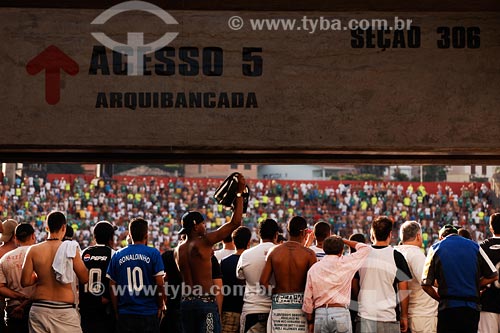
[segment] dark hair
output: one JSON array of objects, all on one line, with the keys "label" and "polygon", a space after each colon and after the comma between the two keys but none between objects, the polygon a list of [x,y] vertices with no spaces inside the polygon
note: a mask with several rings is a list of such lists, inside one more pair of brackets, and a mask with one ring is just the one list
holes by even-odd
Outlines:
[{"label": "dark hair", "polygon": [[337,255],[342,253],[344,248],[344,244],[343,241],[341,237],[336,235],[329,236],[331,237],[326,238],[323,244],[323,249],[326,255]]},{"label": "dark hair", "polygon": [[303,217],[297,216],[293,216],[288,223],[288,231],[290,236],[293,237],[298,237],[303,230],[307,229],[307,222]]},{"label": "dark hair", "polygon": [[279,231],[279,227],[276,221],[272,219],[267,219],[259,224],[259,234],[261,239],[270,239],[272,240]]},{"label": "dark hair", "polygon": [[241,226],[234,230],[232,234],[232,238],[234,241],[235,246],[237,250],[243,249],[247,248],[251,238],[251,230],[247,227]]},{"label": "dark hair", "polygon": [[53,211],[48,214],[46,219],[48,227],[50,232],[56,232],[60,230],[65,224],[66,226],[66,218],[64,214],[62,212],[58,211]]},{"label": "dark hair", "polygon": [[142,218],[135,218],[130,221],[129,227],[129,231],[132,239],[135,242],[144,240],[148,233],[148,222]]},{"label": "dark hair", "polygon": [[377,241],[385,241],[389,237],[390,233],[392,230],[393,224],[392,220],[387,217],[383,216],[382,216],[375,219],[372,224],[372,229],[374,233],[375,237]]},{"label": "dark hair", "polygon": [[27,223],[20,223],[15,229],[15,235],[18,242],[22,243],[26,242],[29,237],[35,232],[34,229],[31,224]]},{"label": "dark hair", "polygon": [[114,233],[114,229],[110,222],[106,221],[101,221],[96,224],[96,225],[93,231],[95,239],[97,244],[106,244],[106,245],[112,240],[113,240]]},{"label": "dark hair", "polygon": [[357,234],[352,234],[349,238],[349,240],[355,241],[357,242],[366,243],[366,239],[364,235],[360,233],[355,233]]},{"label": "dark hair", "polygon": [[495,213],[490,216],[490,226],[492,227],[494,235],[500,234],[500,213]]},{"label": "dark hair", "polygon": [[439,238],[442,239],[452,234],[458,234],[458,230],[452,225],[451,224],[447,224],[441,228],[439,232]]},{"label": "dark hair", "polygon": [[314,226],[314,233],[317,241],[321,242],[325,240],[326,238],[330,236],[331,232],[331,230],[330,226],[327,222],[323,221],[318,221]]},{"label": "dark hair", "polygon": [[[364,235],[360,233],[355,233],[357,234],[352,234],[349,238],[349,240],[358,242],[362,243],[366,243],[366,239]],[[351,247],[350,248],[350,253],[355,253],[356,251],[356,249]]]},{"label": "dark hair", "polygon": [[223,240],[224,243],[230,243],[234,240],[233,239],[232,235],[230,235],[225,238]]},{"label": "dark hair", "polygon": [[416,236],[421,232],[421,226],[418,222],[414,221],[407,221],[401,225],[400,230],[400,237],[402,242],[412,241],[415,240]]},{"label": "dark hair", "polygon": [[468,239],[469,239],[473,240],[472,239],[470,232],[464,228],[460,228],[459,230],[458,228],[458,235]]},{"label": "dark hair", "polygon": [[283,242],[285,242],[288,240],[281,234],[278,235],[277,243],[279,244]]},{"label": "dark hair", "polygon": [[72,239],[74,235],[74,231],[72,227],[68,224],[66,226],[66,230],[64,238],[64,240],[72,240]]}]

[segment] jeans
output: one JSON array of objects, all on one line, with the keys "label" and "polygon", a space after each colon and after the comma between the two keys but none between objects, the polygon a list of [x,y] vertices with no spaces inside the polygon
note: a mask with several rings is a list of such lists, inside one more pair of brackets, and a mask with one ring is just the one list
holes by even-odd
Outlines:
[{"label": "jeans", "polygon": [[336,307],[330,307],[328,308],[319,308],[315,309],[314,333],[352,333],[352,328],[350,314],[348,308]]},{"label": "jeans", "polygon": [[458,307],[454,308],[449,308],[442,310],[438,311],[438,316],[437,333],[476,333],[478,330],[478,325],[480,317],[480,312],[475,309],[467,307]]},{"label": "jeans", "polygon": [[180,307],[182,319],[182,327],[184,333],[221,333],[221,324],[217,304],[214,302],[208,302],[201,299],[191,299],[189,300],[183,300]]}]

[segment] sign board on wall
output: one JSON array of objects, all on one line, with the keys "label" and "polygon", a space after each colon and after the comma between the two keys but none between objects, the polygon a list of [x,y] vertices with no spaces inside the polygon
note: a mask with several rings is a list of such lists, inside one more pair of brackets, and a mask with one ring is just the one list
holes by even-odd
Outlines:
[{"label": "sign board on wall", "polygon": [[0,147],[40,146],[49,148],[82,147],[131,148],[146,147],[175,151],[261,151],[414,152],[418,153],[467,152],[499,153],[498,141],[494,133],[500,131],[498,111],[500,103],[500,22],[496,13],[398,12],[333,12],[167,11],[148,3],[132,1],[122,3],[110,9],[64,9],[0,8],[0,23],[3,39],[0,50],[3,59],[0,70],[4,83],[0,97],[4,127]]}]

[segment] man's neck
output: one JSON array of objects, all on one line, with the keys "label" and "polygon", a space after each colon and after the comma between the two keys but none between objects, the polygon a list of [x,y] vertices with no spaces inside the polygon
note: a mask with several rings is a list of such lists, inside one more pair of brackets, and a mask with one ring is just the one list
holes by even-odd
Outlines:
[{"label": "man's neck", "polygon": [[235,246],[233,245],[235,244],[224,243],[223,248],[225,250],[236,250]]},{"label": "man's neck", "polygon": [[373,246],[381,246],[379,247],[385,246],[389,246],[389,241],[375,241],[377,242],[373,243]]},{"label": "man's neck", "polygon": [[64,237],[65,233],[59,232],[49,232],[47,238],[48,239],[57,239],[62,240]]},{"label": "man's neck", "polygon": [[412,245],[417,247],[421,247],[421,246],[420,242],[416,241],[408,241],[401,243],[404,245]]},{"label": "man's neck", "polygon": [[241,255],[246,249],[237,249],[235,253],[237,255]]},{"label": "man's neck", "polygon": [[303,244],[304,239],[301,237],[296,237],[290,236],[290,237],[289,241],[293,242],[297,242],[298,243]]},{"label": "man's neck", "polygon": [[323,241],[321,242],[317,242],[316,247],[322,249],[323,249]]}]

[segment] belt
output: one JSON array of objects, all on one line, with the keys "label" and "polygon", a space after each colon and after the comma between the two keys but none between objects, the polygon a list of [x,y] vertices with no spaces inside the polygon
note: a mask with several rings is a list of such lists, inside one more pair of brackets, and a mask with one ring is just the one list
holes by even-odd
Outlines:
[{"label": "belt", "polygon": [[186,296],[182,296],[182,301],[187,301],[198,300],[208,303],[216,302],[216,296],[214,295],[188,295]]},{"label": "belt", "polygon": [[76,304],[63,302],[50,301],[42,300],[37,300],[33,301],[32,306],[37,307],[43,307],[53,309],[63,309],[76,308]]},{"label": "belt", "polygon": [[334,307],[347,308],[348,306],[344,304],[336,303],[329,303],[316,307],[319,308],[329,308]]}]

